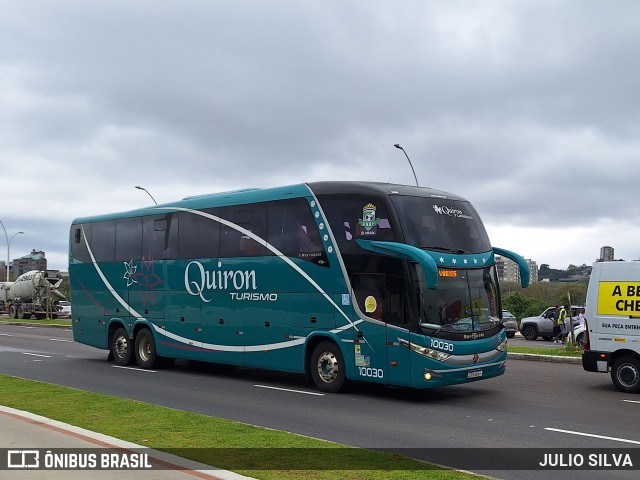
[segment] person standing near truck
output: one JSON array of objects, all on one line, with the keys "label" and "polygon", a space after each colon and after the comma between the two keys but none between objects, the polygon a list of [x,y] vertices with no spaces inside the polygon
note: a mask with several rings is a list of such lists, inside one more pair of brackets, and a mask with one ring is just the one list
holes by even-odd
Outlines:
[{"label": "person standing near truck", "polygon": [[560,328],[557,321],[559,313],[560,307],[559,305],[556,305],[554,310],[549,314],[547,318],[551,320],[553,324],[552,331],[554,343],[558,343],[556,338],[561,332]]},{"label": "person standing near truck", "polygon": [[559,332],[554,338],[554,343],[563,343],[566,337],[566,326],[565,321],[567,313],[567,307],[562,307],[558,305],[556,308],[556,321]]}]

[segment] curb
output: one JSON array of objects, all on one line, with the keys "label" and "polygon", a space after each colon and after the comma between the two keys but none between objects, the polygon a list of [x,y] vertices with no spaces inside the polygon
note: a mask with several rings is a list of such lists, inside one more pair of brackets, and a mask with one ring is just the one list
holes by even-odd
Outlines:
[{"label": "curb", "polygon": [[[253,477],[249,477],[184,458],[173,454],[153,449],[140,445],[45,417],[29,412],[6,406],[0,405],[0,413],[24,420],[29,424],[28,428],[35,428],[34,432],[37,433],[37,429],[45,428],[56,432],[61,435],[72,437],[93,445],[94,448],[108,448],[135,451],[146,450],[153,463],[161,465],[170,470],[180,471],[186,477],[190,476],[207,480],[253,480]],[[43,474],[42,478],[54,478]],[[153,475],[153,471],[146,472]]]}]

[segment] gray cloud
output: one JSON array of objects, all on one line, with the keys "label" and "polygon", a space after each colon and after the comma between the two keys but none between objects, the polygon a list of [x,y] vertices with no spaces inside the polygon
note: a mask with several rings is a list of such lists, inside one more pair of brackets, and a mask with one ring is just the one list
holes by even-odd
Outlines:
[{"label": "gray cloud", "polygon": [[[34,231],[33,243],[64,263],[68,224],[76,216],[135,208],[149,200],[132,186],[143,183],[161,202],[196,193],[324,179],[358,179],[414,183],[411,171],[394,143],[402,143],[411,157],[421,184],[456,192],[472,200],[495,236],[515,228],[527,233],[513,234],[499,245],[558,268],[594,260],[604,240],[629,260],[640,256],[632,238],[640,221],[633,196],[640,170],[639,66],[635,58],[640,42],[640,5],[633,1],[535,2],[312,1],[301,3],[284,1],[86,2],[77,1],[35,2],[26,0],[5,5],[0,20],[0,159],[5,177],[5,205],[0,218],[13,228]],[[571,248],[528,241],[532,229],[556,232]],[[595,228],[575,245],[573,235],[580,229]]]}]

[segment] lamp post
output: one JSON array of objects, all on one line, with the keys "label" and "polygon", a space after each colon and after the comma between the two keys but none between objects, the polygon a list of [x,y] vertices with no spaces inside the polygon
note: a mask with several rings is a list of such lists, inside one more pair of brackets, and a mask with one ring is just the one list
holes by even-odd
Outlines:
[{"label": "lamp post", "polygon": [[7,245],[7,253],[6,274],[6,281],[9,282],[9,270],[10,250],[10,245],[13,238],[19,234],[24,234],[24,232],[20,231],[14,234],[9,238],[5,227],[1,220],[0,222],[0,226],[1,225],[4,231]]},{"label": "lamp post", "polygon": [[154,202],[157,206],[157,203],[154,198],[149,192],[146,188],[139,186],[135,186],[136,189],[142,190],[146,192]]}]

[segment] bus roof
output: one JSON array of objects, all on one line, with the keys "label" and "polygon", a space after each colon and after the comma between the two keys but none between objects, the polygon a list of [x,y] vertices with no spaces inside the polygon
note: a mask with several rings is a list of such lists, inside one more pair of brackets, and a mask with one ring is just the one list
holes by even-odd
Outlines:
[{"label": "bus roof", "polygon": [[338,193],[391,195],[430,196],[440,198],[445,198],[466,201],[466,199],[454,194],[447,192],[426,187],[421,187],[398,184],[378,182],[336,181],[322,181],[320,182],[311,182],[307,184],[315,194],[329,194]]},{"label": "bus roof", "polygon": [[457,195],[442,191],[429,188],[378,182],[338,181],[321,181],[286,186],[267,188],[253,188],[190,196],[177,201],[127,211],[77,218],[71,224],[76,224],[146,215],[162,214],[169,207],[177,207],[199,209],[230,205],[237,205],[309,196],[311,190],[314,194],[330,194],[397,195],[428,196],[466,201],[465,199]]}]

